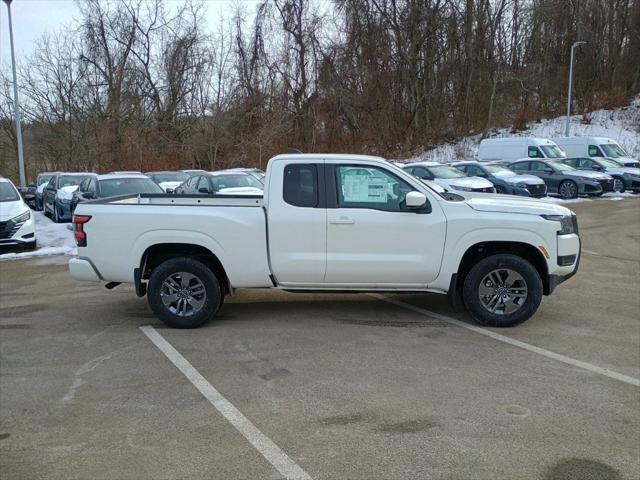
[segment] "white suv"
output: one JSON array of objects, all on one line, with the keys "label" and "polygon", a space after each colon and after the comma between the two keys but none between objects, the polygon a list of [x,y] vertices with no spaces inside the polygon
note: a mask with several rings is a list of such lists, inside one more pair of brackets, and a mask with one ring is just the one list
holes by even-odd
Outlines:
[{"label": "white suv", "polygon": [[30,210],[11,181],[5,178],[0,178],[0,247],[9,246],[17,246],[32,249],[36,249],[35,221]]}]

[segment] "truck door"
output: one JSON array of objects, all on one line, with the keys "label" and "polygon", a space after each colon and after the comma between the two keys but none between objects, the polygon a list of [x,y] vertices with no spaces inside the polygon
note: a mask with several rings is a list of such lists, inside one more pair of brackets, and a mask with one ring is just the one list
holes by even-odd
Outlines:
[{"label": "truck door", "polygon": [[321,286],[324,280],[326,265],[326,215],[323,162],[318,160],[311,163],[289,162],[281,161],[273,164],[269,178],[268,221],[268,235],[271,269],[278,283],[284,286]]},{"label": "truck door", "polygon": [[438,202],[432,199],[430,203],[431,211],[416,212],[405,208],[404,199],[407,193],[417,189],[392,172],[382,167],[366,165],[346,165],[327,161],[325,172],[327,189],[327,267],[325,281],[326,287],[413,288],[421,288],[434,281],[439,274],[445,239],[445,218]]}]

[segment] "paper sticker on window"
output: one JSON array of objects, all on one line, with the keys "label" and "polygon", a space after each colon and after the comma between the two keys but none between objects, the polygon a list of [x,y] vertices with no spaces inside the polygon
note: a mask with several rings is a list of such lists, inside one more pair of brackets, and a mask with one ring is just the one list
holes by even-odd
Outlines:
[{"label": "paper sticker on window", "polygon": [[364,202],[371,203],[387,203],[387,179],[383,178],[366,175],[350,175],[348,174],[343,177],[343,194],[345,202],[349,202],[360,203]]}]

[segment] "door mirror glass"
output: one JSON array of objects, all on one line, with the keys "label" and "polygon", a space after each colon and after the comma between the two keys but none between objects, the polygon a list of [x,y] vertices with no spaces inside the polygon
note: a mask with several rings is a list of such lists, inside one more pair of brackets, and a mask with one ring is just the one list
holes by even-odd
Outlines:
[{"label": "door mirror glass", "polygon": [[172,188],[168,188],[164,191],[168,194],[170,194],[174,193],[174,189]]},{"label": "door mirror glass", "polygon": [[406,194],[405,200],[407,208],[415,209],[420,208],[424,206],[426,202],[426,197],[423,193],[415,191],[411,191]]},{"label": "door mirror glass", "polygon": [[204,187],[200,187],[199,189],[198,187],[198,192],[204,194],[209,194],[210,192],[208,188]]},{"label": "door mirror glass", "polygon": [[88,191],[83,194],[84,198],[89,199],[94,199],[95,197],[94,193],[89,191]]},{"label": "door mirror glass", "polygon": [[554,172],[554,170],[550,167],[545,167],[544,170],[545,173],[549,174],[553,174]]},{"label": "door mirror glass", "polygon": [[591,167],[592,170],[599,171],[602,169],[599,165],[595,164],[594,163]]}]

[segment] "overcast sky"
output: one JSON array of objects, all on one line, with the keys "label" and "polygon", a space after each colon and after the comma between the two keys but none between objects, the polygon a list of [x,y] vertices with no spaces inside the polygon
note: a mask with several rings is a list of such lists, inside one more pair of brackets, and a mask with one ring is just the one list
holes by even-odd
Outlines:
[{"label": "overcast sky", "polygon": [[[31,53],[35,41],[46,32],[53,33],[59,30],[79,16],[79,9],[76,0],[14,0],[11,5],[16,56],[22,57]],[[221,16],[226,16],[230,14],[238,0],[204,0],[207,10],[206,21],[209,26],[217,24]],[[0,6],[0,60],[7,63],[10,59],[7,9],[3,2]],[[253,12],[259,0],[240,0],[245,6],[248,12]],[[166,0],[167,5],[174,5],[178,6],[184,3],[183,0]]]}]

